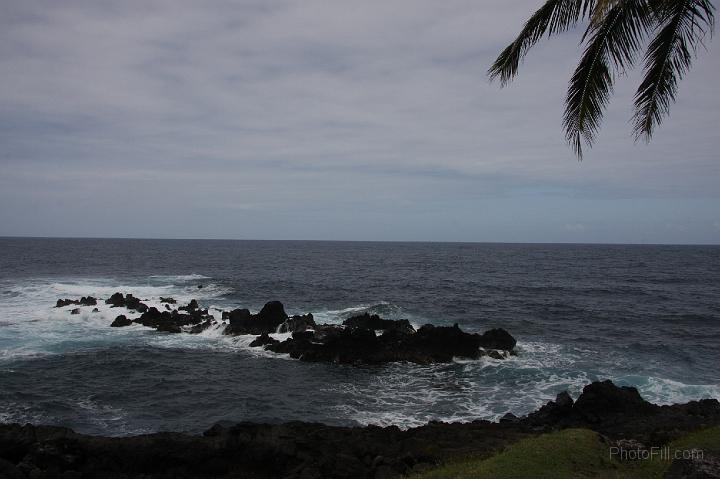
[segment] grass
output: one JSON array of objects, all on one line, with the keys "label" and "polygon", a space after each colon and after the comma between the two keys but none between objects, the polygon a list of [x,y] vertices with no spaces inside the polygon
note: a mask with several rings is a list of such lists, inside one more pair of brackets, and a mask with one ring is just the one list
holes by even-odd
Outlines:
[{"label": "grass", "polygon": [[[412,479],[551,479],[579,478],[616,479],[649,479],[662,478],[671,461],[656,459],[650,460],[622,461],[610,457],[610,445],[598,433],[585,429],[569,429],[522,440],[514,444],[492,457],[482,460],[468,460],[447,464],[436,469],[412,477]],[[720,427],[714,427],[690,434],[669,444],[671,451],[678,450],[701,449],[706,454],[720,455]]]}]

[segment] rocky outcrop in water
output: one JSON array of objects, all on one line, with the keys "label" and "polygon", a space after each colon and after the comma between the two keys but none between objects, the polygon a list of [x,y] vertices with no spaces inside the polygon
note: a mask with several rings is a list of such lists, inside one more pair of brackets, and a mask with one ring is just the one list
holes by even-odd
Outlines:
[{"label": "rocky outcrop in water", "polygon": [[[293,358],[311,362],[323,362],[377,364],[404,361],[425,364],[437,362],[450,362],[455,357],[477,359],[483,355],[484,351],[480,349],[483,342],[483,336],[464,332],[457,326],[448,327],[425,325],[416,332],[411,326],[403,321],[389,321],[370,317],[357,321],[346,321],[346,327],[325,325],[314,331],[310,330],[293,334],[292,338],[279,342],[266,343],[265,348],[273,352],[289,354]],[[384,327],[383,334],[377,335],[375,331],[378,324]]]},{"label": "rocky outcrop in water", "polygon": [[126,315],[118,315],[111,324],[110,326],[113,327],[122,327],[129,326],[133,324],[133,321],[125,316]]},{"label": "rocky outcrop in water", "polygon": [[116,292],[109,298],[105,300],[105,303],[111,305],[111,307],[124,307],[130,310],[134,310],[138,312],[143,313],[148,310],[148,306],[142,302],[131,294],[124,295],[120,292]]},{"label": "rocky outcrop in water", "polygon": [[[148,307],[129,294],[125,297],[121,293],[117,293],[105,302],[119,308],[123,305],[130,310],[136,310],[138,303],[146,307],[139,318],[131,319],[123,315],[117,316],[110,326],[115,327],[124,327],[135,323],[167,333],[179,333],[186,332],[196,334],[201,332],[208,328],[217,324],[213,316],[209,314],[208,310],[199,308],[197,301],[193,299],[189,304],[176,309],[169,309],[161,312],[155,307]],[[166,306],[171,303],[165,301]]]},{"label": "rocky outcrop in water", "polygon": [[288,320],[288,316],[285,312],[283,304],[278,301],[272,301],[265,304],[259,313],[255,315],[251,314],[249,310],[245,309],[238,309],[223,314],[223,319],[227,319],[230,322],[223,333],[227,335],[258,334],[269,333],[275,333],[280,326]]},{"label": "rocky outcrop in water", "polygon": [[79,300],[65,299],[58,299],[56,303],[56,308],[59,308],[71,305],[92,306],[97,305],[97,299],[91,296],[83,297]]},{"label": "rocky outcrop in water", "polygon": [[303,315],[295,315],[289,318],[278,327],[277,332],[282,333],[288,333],[299,332],[314,328],[317,326],[311,313]]},{"label": "rocky outcrop in water", "polygon": [[[455,357],[475,359],[485,355],[502,360],[514,352],[516,341],[505,329],[493,329],[481,334],[463,332],[456,323],[454,327],[426,325],[417,330],[406,320],[389,320],[367,313],[349,318],[341,325],[316,324],[312,314],[288,316],[281,301],[270,301],[255,315],[245,308],[222,313],[225,335],[259,335],[252,343],[251,347],[263,347],[273,352],[288,354],[294,358],[310,362],[325,362],[371,364],[406,361],[423,364],[438,362],[450,362]],[[160,298],[165,310],[149,307],[131,294],[117,292],[104,302],[112,307],[121,307],[142,313],[138,318],[130,319],[124,315],[117,316],[110,326],[121,327],[136,323],[162,332],[199,334],[211,327],[219,326],[207,309],[201,309],[195,298],[186,305],[173,309],[169,306],[177,302],[172,298]],[[268,335],[275,333],[292,333],[292,337],[281,342]],[[96,299],[88,297],[80,300],[88,304],[96,304]],[[58,300],[58,305],[67,305],[67,300]],[[79,314],[81,310],[75,309],[72,314]]]},{"label": "rocky outcrop in water", "polygon": [[[189,304],[172,311],[160,311],[154,307],[151,307],[138,318],[132,321],[144,326],[153,328],[161,332],[176,333],[180,333],[184,331],[184,327],[192,327],[186,332],[198,333],[214,324],[213,316],[208,313],[208,310],[199,308],[196,301],[192,300]],[[182,314],[180,311],[186,311]]]},{"label": "rocky outcrop in water", "polygon": [[343,322],[343,325],[352,328],[358,328],[374,330],[381,330],[386,331],[391,330],[395,330],[409,334],[416,332],[414,328],[407,319],[397,320],[387,320],[382,318],[375,314],[364,313],[363,315],[355,316],[348,319]]},{"label": "rocky outcrop in water", "polygon": [[250,347],[259,347],[279,343],[279,341],[271,337],[267,333],[263,333],[250,343]]},{"label": "rocky outcrop in water", "polygon": [[[288,316],[281,301],[270,301],[257,314],[253,314],[247,309],[237,309],[222,313],[223,320],[228,322],[223,331],[224,335],[260,335],[251,343],[251,347],[263,347],[277,353],[284,353],[302,361],[371,364],[406,361],[423,364],[438,362],[449,362],[455,357],[475,359],[485,355],[501,359],[513,352],[516,340],[504,329],[493,329],[481,335],[464,332],[456,325],[452,327],[425,325],[417,331],[407,320],[387,320],[375,315],[365,314],[352,317],[344,321],[343,325],[317,325],[312,314]],[[142,312],[141,316],[131,320],[123,315],[118,316],[110,326],[119,327],[135,323],[167,333],[190,333],[197,334],[218,324],[206,309],[201,309],[195,299],[175,310],[169,307],[171,298],[162,298],[166,311],[160,311],[154,307],[148,307],[130,294],[115,293],[105,302],[113,307],[121,307]],[[272,338],[268,334],[292,332],[292,337],[281,342]]]},{"label": "rocky outcrop in water", "polygon": [[[215,425],[200,436],[166,432],[141,436],[108,438],[83,435],[61,427],[10,424],[0,426],[0,475],[13,478],[47,477],[80,478],[138,478],[151,479],[224,477],[317,479],[324,478],[392,478],[428,470],[441,462],[472,456],[477,458],[488,457],[517,440],[553,430],[571,427],[586,427],[603,434],[609,443],[621,440],[652,446],[660,446],[675,438],[703,427],[720,425],[720,403],[716,400],[694,401],[683,405],[659,406],[637,400],[636,390],[619,388],[608,382],[587,385],[576,402],[564,394],[529,416],[499,423],[484,421],[451,424],[436,422],[404,431],[396,427],[339,427],[313,423],[258,424],[245,422],[232,425]],[[680,472],[691,470],[691,465],[677,464]],[[592,410],[593,421],[585,419]]]}]

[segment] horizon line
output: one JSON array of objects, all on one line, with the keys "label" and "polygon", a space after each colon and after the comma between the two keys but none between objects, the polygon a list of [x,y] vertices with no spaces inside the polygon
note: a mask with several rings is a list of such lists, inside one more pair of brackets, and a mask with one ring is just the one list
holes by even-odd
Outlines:
[{"label": "horizon line", "polygon": [[480,244],[497,245],[501,244],[514,245],[565,245],[588,246],[693,246],[720,247],[720,243],[648,243],[604,242],[577,242],[563,241],[551,242],[545,241],[531,242],[509,241],[463,241],[457,240],[453,241],[447,240],[359,240],[337,239],[277,239],[255,238],[195,238],[191,237],[177,238],[145,237],[122,237],[100,236],[35,236],[13,235],[0,235],[0,239],[36,239],[59,240],[128,240],[161,241],[236,241],[259,242],[263,241],[270,242],[315,242],[338,243],[420,243],[443,244]]}]

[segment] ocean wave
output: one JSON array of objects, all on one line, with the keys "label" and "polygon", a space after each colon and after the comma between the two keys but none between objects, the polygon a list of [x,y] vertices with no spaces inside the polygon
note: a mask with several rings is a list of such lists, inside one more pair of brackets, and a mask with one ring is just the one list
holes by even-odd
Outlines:
[{"label": "ocean wave", "polygon": [[342,322],[351,317],[364,314],[376,314],[386,319],[396,320],[401,319],[407,319],[416,329],[425,324],[431,322],[426,318],[409,311],[399,305],[386,301],[381,301],[362,303],[344,308],[338,309],[320,309],[316,311],[311,311],[317,323],[332,324],[342,324]]},{"label": "ocean wave", "polygon": [[[180,304],[186,304],[193,298],[211,307],[231,290],[228,286],[212,282],[206,283],[202,289],[189,285],[132,283],[127,281],[122,284],[111,278],[32,278],[13,285],[6,289],[14,294],[4,296],[0,303],[0,317],[8,319],[0,330],[0,361],[45,354],[53,354],[86,349],[90,347],[136,341],[161,344],[171,341],[139,325],[134,325],[124,328],[110,328],[110,324],[117,315],[124,314],[133,317],[140,315],[121,308],[112,308],[102,301],[116,292],[130,293],[139,298],[146,304],[164,311],[164,305],[160,303],[160,297],[173,296]],[[60,298],[78,299],[88,295],[98,298],[98,304],[91,306],[70,305],[62,308],[55,308],[55,302]],[[207,334],[197,338],[187,337],[180,341],[191,347],[196,347],[198,342],[212,342]],[[72,309],[78,309],[80,314],[69,314]]]},{"label": "ocean wave", "polygon": [[148,277],[153,280],[170,281],[176,281],[181,282],[194,281],[206,279],[211,279],[211,277],[200,274],[186,274],[182,275],[152,275]]},{"label": "ocean wave", "polygon": [[688,384],[678,381],[666,378],[651,376],[644,376],[628,375],[626,376],[619,376],[613,379],[620,385],[627,385],[636,387],[645,399],[658,404],[668,404],[683,403],[694,400],[705,399],[720,399],[720,384]]}]

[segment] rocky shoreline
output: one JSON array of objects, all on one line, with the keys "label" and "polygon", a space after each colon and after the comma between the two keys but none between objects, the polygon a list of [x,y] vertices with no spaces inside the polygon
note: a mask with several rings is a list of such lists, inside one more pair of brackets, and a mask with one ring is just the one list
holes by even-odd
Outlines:
[{"label": "rocky shoreline", "polygon": [[[109,326],[122,327],[138,324],[163,332],[197,334],[209,328],[222,328],[224,335],[258,335],[250,346],[259,347],[303,361],[360,364],[378,364],[404,361],[422,364],[452,361],[454,357],[475,359],[486,356],[501,360],[515,354],[516,339],[503,328],[490,329],[482,334],[463,332],[457,324],[451,327],[426,324],[416,330],[407,320],[390,320],[366,313],[346,319],[342,325],[316,323],[312,314],[289,316],[280,301],[270,301],[255,315],[247,309],[237,309],[221,312],[222,318],[218,320],[193,299],[186,305],[175,308],[177,301],[172,298],[160,298],[164,311],[149,306],[133,295],[117,292],[104,302],[114,308],[126,308],[129,314],[140,314],[132,319],[125,314],[118,315]],[[79,300],[59,299],[55,306],[59,308],[71,305],[97,305],[98,298],[84,297]],[[281,341],[269,336],[275,333],[291,333],[291,337]]]},{"label": "rocky shoreline", "polygon": [[83,435],[63,427],[10,424],[0,425],[0,478],[193,478],[218,477],[269,478],[390,478],[428,470],[446,461],[466,457],[487,457],[519,439],[554,430],[575,427],[589,428],[601,434],[609,447],[619,441],[632,441],[645,447],[660,446],[688,432],[720,424],[720,404],[715,398],[668,406],[658,406],[643,400],[635,388],[615,386],[610,380],[587,385],[576,401],[565,392],[535,412],[521,418],[508,415],[498,422],[445,423],[433,422],[420,427],[404,430],[394,427],[337,427],[314,423],[257,424],[244,422],[230,425],[215,425],[201,435],[165,432],[131,437],[104,437]]}]

